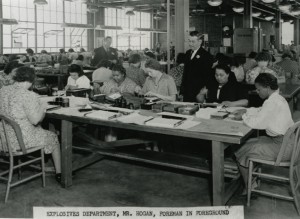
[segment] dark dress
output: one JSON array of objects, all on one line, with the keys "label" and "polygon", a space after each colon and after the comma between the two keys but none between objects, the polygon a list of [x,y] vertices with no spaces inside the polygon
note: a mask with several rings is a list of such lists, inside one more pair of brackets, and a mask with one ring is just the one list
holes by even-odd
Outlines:
[{"label": "dark dress", "polygon": [[219,86],[219,84],[215,78],[207,85],[208,92],[207,96],[207,102],[212,103],[214,102],[221,103],[224,101],[237,101],[243,99],[248,99],[248,93],[247,89],[243,86],[243,84],[237,82],[235,75],[231,72],[228,78],[228,82],[220,88],[219,98],[217,98],[217,94]]},{"label": "dark dress", "polygon": [[192,60],[191,57],[193,52],[192,50],[188,50],[185,55],[185,62],[184,69],[180,91],[180,92],[183,96],[183,100],[186,102],[196,102],[196,97],[197,95],[203,87],[207,85],[207,82],[209,77],[212,73],[212,69],[213,59],[212,55],[202,48],[199,48]]},{"label": "dark dress", "polygon": [[110,47],[107,52],[103,47],[104,46],[97,48],[94,50],[95,56],[94,54],[94,59],[92,60],[92,64],[93,66],[97,66],[101,61],[105,59],[106,60],[118,60],[118,55],[116,49]]}]

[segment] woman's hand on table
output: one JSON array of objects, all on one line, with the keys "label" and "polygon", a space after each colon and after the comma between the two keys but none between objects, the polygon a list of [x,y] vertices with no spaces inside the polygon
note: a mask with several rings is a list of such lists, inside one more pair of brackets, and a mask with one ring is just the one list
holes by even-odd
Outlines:
[{"label": "woman's hand on table", "polygon": [[242,116],[247,112],[247,109],[241,109],[237,110],[231,113],[234,115],[234,119],[237,120],[242,120]]}]

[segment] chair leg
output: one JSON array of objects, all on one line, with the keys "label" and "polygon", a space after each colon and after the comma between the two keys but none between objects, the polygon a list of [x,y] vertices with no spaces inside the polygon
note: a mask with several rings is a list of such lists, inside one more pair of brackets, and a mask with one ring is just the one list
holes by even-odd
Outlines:
[{"label": "chair leg", "polygon": [[[258,188],[260,188],[261,180],[260,175],[258,175],[257,178],[257,182]],[[258,173],[261,174],[261,167],[262,166],[258,167]]]},{"label": "chair leg", "polygon": [[42,179],[43,187],[45,187],[45,164],[44,155],[44,151],[45,150],[41,149],[41,165],[42,175]]},{"label": "chair leg", "polygon": [[[297,196],[298,186],[298,177],[297,170],[298,166],[294,167],[296,168],[290,167],[291,168],[290,173],[290,182],[291,190],[293,197],[295,206],[298,213],[300,216],[300,204],[298,200],[298,194]],[[296,182],[293,180],[296,179]],[[295,178],[294,176],[295,173]]]},{"label": "chair leg", "polygon": [[13,157],[10,157],[9,173],[8,178],[6,193],[5,198],[5,203],[7,202],[10,190],[10,186],[11,184],[12,178],[14,167],[14,161]]},{"label": "chair leg", "polygon": [[252,176],[253,166],[253,162],[251,161],[249,161],[249,169],[248,173],[247,192],[247,205],[249,208],[250,204],[251,195],[252,185]]}]

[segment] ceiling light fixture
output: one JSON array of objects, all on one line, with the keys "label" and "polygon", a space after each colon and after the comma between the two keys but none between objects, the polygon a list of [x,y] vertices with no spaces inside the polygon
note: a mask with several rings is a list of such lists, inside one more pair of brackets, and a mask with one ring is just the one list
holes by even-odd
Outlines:
[{"label": "ceiling light fixture", "polygon": [[222,0],[208,0],[207,3],[211,6],[216,7],[221,5],[222,4]]},{"label": "ceiling light fixture", "polygon": [[49,3],[45,0],[34,0],[34,4],[39,5],[46,5]]},{"label": "ceiling light fixture", "polygon": [[261,12],[259,11],[253,11],[252,14],[253,17],[259,17],[261,14]]},{"label": "ceiling light fixture", "polygon": [[0,24],[7,25],[17,25],[18,23],[19,22],[15,19],[0,18]]},{"label": "ceiling light fixture", "polygon": [[296,7],[298,8],[293,8],[290,12],[291,14],[295,16],[299,16],[300,14],[300,8]]},{"label": "ceiling light fixture", "polygon": [[130,16],[134,16],[136,14],[131,10],[130,10],[126,12],[125,15]]},{"label": "ceiling light fixture", "polygon": [[275,16],[270,15],[268,16],[267,17],[266,15],[265,20],[270,21],[275,18],[273,17]]},{"label": "ceiling light fixture", "polygon": [[291,4],[286,0],[283,1],[283,2],[278,5],[278,7],[280,10],[285,12],[290,10],[291,8]]},{"label": "ceiling light fixture", "polygon": [[262,2],[267,3],[272,3],[276,1],[277,0],[262,0]]},{"label": "ceiling light fixture", "polygon": [[232,8],[234,12],[238,13],[242,13],[244,11],[244,7],[234,7]]}]

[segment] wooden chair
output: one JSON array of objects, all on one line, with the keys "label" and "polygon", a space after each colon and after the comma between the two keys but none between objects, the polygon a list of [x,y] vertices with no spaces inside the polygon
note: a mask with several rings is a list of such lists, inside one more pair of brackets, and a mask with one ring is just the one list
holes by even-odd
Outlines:
[{"label": "wooden chair", "polygon": [[[44,158],[44,147],[42,146],[27,148],[25,147],[20,127],[18,124],[8,117],[0,114],[0,157],[7,157],[3,161],[9,165],[9,169],[4,171],[0,172],[0,179],[6,181],[7,181],[7,186],[5,198],[5,203],[7,202],[9,194],[10,188],[37,177],[42,176],[43,187],[45,187],[45,181]],[[39,172],[22,179],[20,176],[21,172],[21,168],[25,166],[31,166],[38,161],[41,162],[41,167]],[[17,137],[17,140],[21,148],[15,152],[12,151],[11,144],[10,140],[8,136],[8,129],[10,125],[15,132]],[[18,169],[19,176],[17,180],[12,181],[13,171]],[[34,152],[38,152],[36,151],[40,151],[40,157],[35,157],[29,155]],[[27,159],[23,162],[21,161],[23,157]],[[15,157],[18,163],[15,166]]]},{"label": "wooden chair", "polygon": [[[284,137],[283,142],[278,155],[276,161],[272,161],[254,158],[249,158],[249,172],[248,185],[247,202],[247,206],[250,206],[250,200],[252,192],[285,200],[294,201],[295,206],[299,215],[300,215],[300,160],[300,121],[299,121],[289,128]],[[260,188],[253,188],[253,179],[258,179],[262,178],[283,183],[290,183],[290,190],[288,195],[278,194],[273,192],[265,191]],[[284,176],[281,174],[274,174],[261,172],[261,167],[257,168],[257,164],[261,164],[273,166],[275,171],[277,166],[277,168],[289,168],[289,176]],[[291,157],[288,161],[283,161],[282,159],[289,141],[294,135],[295,139],[293,145]]]}]

